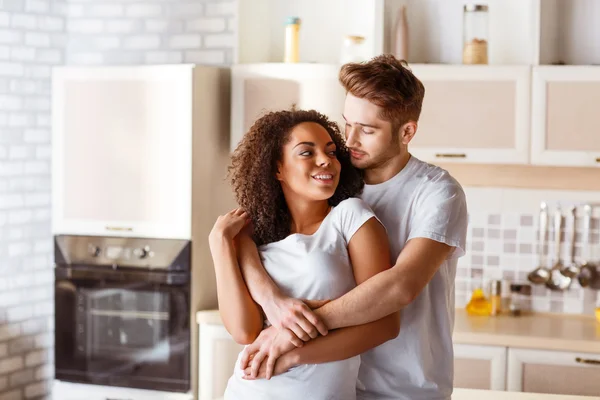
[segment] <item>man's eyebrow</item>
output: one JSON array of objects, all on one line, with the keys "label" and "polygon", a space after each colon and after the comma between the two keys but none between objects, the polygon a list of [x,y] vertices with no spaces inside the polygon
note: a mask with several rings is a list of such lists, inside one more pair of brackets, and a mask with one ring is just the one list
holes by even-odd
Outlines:
[{"label": "man's eyebrow", "polygon": [[[367,124],[363,123],[357,122],[357,124],[364,127],[368,127],[376,129],[379,129],[380,127],[376,125]],[[345,116],[343,114],[342,116],[346,122],[348,122]]]}]

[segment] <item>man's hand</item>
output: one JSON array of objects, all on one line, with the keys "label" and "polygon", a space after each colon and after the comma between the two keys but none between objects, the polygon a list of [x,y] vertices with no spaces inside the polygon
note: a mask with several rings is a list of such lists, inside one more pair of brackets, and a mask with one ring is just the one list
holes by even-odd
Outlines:
[{"label": "man's hand", "polygon": [[312,312],[311,308],[317,308],[328,302],[311,301],[309,306],[300,300],[279,295],[275,297],[262,307],[267,318],[271,325],[278,329],[288,329],[298,338],[304,341],[316,338],[319,334],[326,335],[328,330],[324,323]]},{"label": "man's hand", "polygon": [[270,379],[273,373],[277,359],[282,355],[287,353],[292,350],[303,345],[303,342],[296,337],[291,331],[284,329],[279,330],[272,326],[263,330],[254,343],[246,347],[243,352],[240,367],[245,370],[250,369],[250,378],[256,378],[267,357],[267,362],[264,366],[266,379]]}]

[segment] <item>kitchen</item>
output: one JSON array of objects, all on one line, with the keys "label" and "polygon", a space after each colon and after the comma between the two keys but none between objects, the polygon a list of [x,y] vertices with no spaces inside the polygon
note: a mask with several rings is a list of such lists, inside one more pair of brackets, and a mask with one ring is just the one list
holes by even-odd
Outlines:
[{"label": "kitchen", "polygon": [[[598,222],[600,198],[595,104],[600,88],[600,55],[599,8],[593,0],[555,1],[486,1],[489,30],[488,65],[464,65],[464,1],[365,1],[347,5],[335,0],[316,7],[315,2],[229,1],[90,2],[85,1],[4,1],[0,7],[1,52],[8,52],[0,67],[1,108],[0,175],[0,399],[47,398],[61,374],[61,339],[66,330],[84,329],[70,341],[97,345],[83,350],[92,358],[114,343],[89,334],[88,327],[74,324],[79,318],[73,303],[55,311],[55,301],[84,301],[97,318],[88,319],[90,329],[101,317],[119,320],[109,313],[119,307],[132,311],[141,305],[119,290],[138,282],[116,269],[103,281],[102,292],[118,291],[123,298],[96,296],[89,277],[79,278],[70,264],[93,264],[89,256],[99,253],[98,264],[107,265],[128,255],[151,269],[143,275],[160,288],[144,302],[154,308],[136,311],[151,316],[143,327],[130,314],[125,331],[118,335],[123,361],[137,332],[140,345],[156,344],[155,360],[164,360],[170,353],[188,356],[150,373],[154,378],[189,362],[189,374],[172,379],[189,386],[187,397],[220,398],[227,364],[220,371],[213,362],[211,340],[228,343],[215,315],[195,312],[215,308],[213,286],[189,277],[202,272],[209,282],[212,267],[206,244],[195,239],[206,237],[216,215],[233,207],[221,175],[231,150],[260,110],[291,105],[318,109],[340,122],[344,95],[336,80],[340,59],[392,50],[393,36],[406,34],[408,62],[428,89],[418,134],[410,148],[415,156],[446,167],[465,188],[470,211],[467,256],[460,258],[456,281],[456,397],[474,395],[464,388],[501,392],[498,398],[535,398],[514,391],[600,395],[597,384],[600,334],[594,315],[598,296],[595,287],[582,287],[575,277],[568,290],[552,290],[528,280],[528,274],[543,262],[538,255],[541,203],[546,203],[545,266],[555,264],[554,215],[560,205],[564,233],[560,258],[567,264],[570,254],[570,232],[575,232],[575,261],[600,262]],[[504,313],[497,317],[467,317],[465,309],[478,286],[491,302],[490,282],[500,280]],[[286,22],[288,16],[299,16],[299,63],[284,63]],[[129,383],[116,381],[101,398],[124,398],[118,388]],[[73,236],[122,238],[94,243],[69,241]],[[183,314],[189,339],[182,342],[175,327]],[[93,76],[107,78],[105,66],[124,66],[104,84]],[[176,285],[189,285],[189,300],[177,301],[177,294]],[[165,130],[190,133],[165,142],[160,134]],[[519,316],[510,315],[512,301],[528,308]],[[396,22],[403,4],[408,33]],[[585,226],[588,204],[592,212],[588,239]],[[107,367],[87,365],[90,376]],[[90,109],[90,92],[102,102]],[[61,296],[65,293],[81,292],[85,297]],[[237,348],[233,345],[223,351],[230,357]],[[351,38],[339,45],[348,33],[365,39]],[[510,282],[522,285],[511,293]]]}]

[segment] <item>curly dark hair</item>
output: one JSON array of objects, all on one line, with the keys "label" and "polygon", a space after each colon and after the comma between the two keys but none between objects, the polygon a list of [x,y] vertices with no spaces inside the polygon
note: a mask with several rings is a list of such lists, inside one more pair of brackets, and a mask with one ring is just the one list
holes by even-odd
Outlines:
[{"label": "curly dark hair", "polygon": [[267,113],[256,121],[244,136],[232,155],[228,173],[237,203],[248,213],[252,223],[255,242],[260,245],[282,240],[290,234],[291,226],[291,216],[280,183],[276,178],[277,164],[282,158],[284,146],[289,139],[289,135],[294,127],[304,122],[313,122],[325,127],[336,146],[337,158],[342,166],[339,183],[334,194],[328,201],[330,205],[335,206],[345,199],[361,194],[364,184],[362,173],[351,164],[349,152],[337,124],[324,115],[314,110],[299,110],[293,109]]}]

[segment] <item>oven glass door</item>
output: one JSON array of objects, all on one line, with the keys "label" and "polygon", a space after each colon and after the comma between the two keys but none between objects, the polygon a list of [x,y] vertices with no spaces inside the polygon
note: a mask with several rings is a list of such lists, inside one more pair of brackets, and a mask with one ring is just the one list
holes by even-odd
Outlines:
[{"label": "oven glass door", "polygon": [[[65,277],[60,277],[61,271],[58,267],[55,291],[56,309],[56,379],[105,385],[187,392],[190,388],[190,368],[189,279],[180,279],[180,283],[158,282],[157,277],[166,278],[175,275],[181,278],[185,274],[149,273],[131,273],[127,276],[117,271],[106,271],[107,277],[95,271],[94,276],[80,272],[74,277],[73,270]],[[154,274],[154,279],[145,280],[150,274]]]}]

